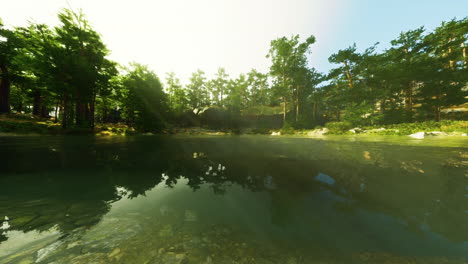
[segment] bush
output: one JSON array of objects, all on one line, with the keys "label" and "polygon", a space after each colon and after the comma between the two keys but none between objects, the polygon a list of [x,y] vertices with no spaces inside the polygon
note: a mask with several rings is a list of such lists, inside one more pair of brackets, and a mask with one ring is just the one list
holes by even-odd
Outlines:
[{"label": "bush", "polygon": [[345,113],[343,117],[343,121],[349,123],[354,126],[360,126],[371,125],[375,124],[380,123],[383,117],[380,113],[374,113],[373,105],[365,102],[365,101],[359,104],[354,104],[347,107]]},{"label": "bush", "polygon": [[330,131],[326,134],[348,134],[350,129],[352,128],[352,124],[348,122],[329,122],[325,124],[325,127]]},{"label": "bush", "polygon": [[[386,130],[371,132],[379,135],[408,135],[413,134],[419,132],[429,132],[433,131],[450,132],[457,132],[468,133],[468,121],[443,121],[439,122],[431,121],[424,121],[426,122],[405,123],[388,125],[384,126]],[[367,130],[371,130],[376,128],[380,128],[382,126],[377,126],[375,127],[366,127]]]},{"label": "bush", "polygon": [[468,121],[443,121],[441,122],[440,123],[440,128],[442,132],[459,132],[468,133]]},{"label": "bush", "polygon": [[202,110],[199,116],[202,125],[210,129],[217,129],[226,128],[228,127],[228,123],[230,119],[230,113],[225,109],[220,107],[214,106],[210,107],[208,107]]},{"label": "bush", "polygon": [[290,123],[286,121],[280,131],[282,135],[283,134],[285,135],[288,134],[294,134],[294,128]]},{"label": "bush", "polygon": [[254,134],[271,134],[270,129],[266,128],[255,128],[250,131]]}]

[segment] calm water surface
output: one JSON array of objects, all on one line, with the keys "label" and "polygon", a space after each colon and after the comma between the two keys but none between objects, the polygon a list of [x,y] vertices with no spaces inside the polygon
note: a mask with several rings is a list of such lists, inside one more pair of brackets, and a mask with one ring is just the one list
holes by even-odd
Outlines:
[{"label": "calm water surface", "polygon": [[342,137],[323,139],[251,136],[229,137],[167,137],[157,136],[97,138],[91,137],[24,137],[0,136],[0,264],[53,263],[142,263],[155,264],[280,263],[284,264],[315,263],[468,263],[468,140],[462,138],[413,140],[399,137]]}]

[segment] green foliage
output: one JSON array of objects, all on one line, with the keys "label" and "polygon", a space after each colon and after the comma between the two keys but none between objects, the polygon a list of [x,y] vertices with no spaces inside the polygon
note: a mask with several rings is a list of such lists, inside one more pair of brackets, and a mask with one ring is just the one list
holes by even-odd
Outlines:
[{"label": "green foliage", "polygon": [[[381,54],[377,54],[375,45],[360,53],[355,45],[340,51],[330,57],[329,61],[340,66],[330,71],[328,78],[330,84],[324,87],[322,92],[318,94],[320,98],[322,112],[327,116],[328,120],[345,120],[357,125],[386,124],[430,120],[441,121],[441,109],[464,104],[467,100],[468,91],[466,87],[468,81],[466,52],[468,31],[468,18],[443,22],[443,24],[428,34],[423,27],[401,33],[396,39],[391,41],[391,48],[384,50]],[[365,115],[365,111],[372,115]]]},{"label": "green foliage", "polygon": [[4,120],[0,120],[0,132],[5,133],[30,134],[28,133],[39,134],[58,134],[62,132],[59,125],[49,122],[39,122],[33,119],[29,116],[23,116],[12,119]]},{"label": "green foliage", "polygon": [[[468,121],[443,121],[439,122],[431,121],[426,121],[424,122],[406,123],[386,125],[384,126],[376,126],[366,127],[364,128],[370,132],[368,133],[383,135],[408,135],[413,134],[419,132],[430,132],[437,131],[450,133],[451,132],[468,133]],[[385,130],[380,130],[380,128],[385,128]]]},{"label": "green foliage", "polygon": [[165,89],[168,95],[168,101],[169,105],[173,111],[177,115],[181,115],[185,111],[189,109],[189,102],[187,98],[187,92],[180,83],[180,80],[176,77],[174,73],[168,73],[166,77],[166,85]]},{"label": "green foliage", "polygon": [[[310,46],[315,43],[315,37],[311,35],[302,44],[299,40],[299,34],[288,38],[284,37],[271,41],[270,48],[267,58],[272,59],[272,64],[270,67],[270,74],[273,78],[272,95],[277,98],[281,98],[281,102],[286,110],[288,103],[293,105],[294,113],[297,121],[301,112],[300,110],[304,101],[313,91],[315,87],[315,79],[318,79],[315,70],[307,67],[308,60],[306,54],[310,52]],[[285,112],[283,121],[286,121],[286,114]]]},{"label": "green foliage", "polygon": [[252,69],[247,75],[248,90],[249,90],[248,106],[252,107],[259,106],[264,106],[269,104],[271,100],[271,92],[269,88],[268,79],[268,75],[259,72],[254,69]]},{"label": "green foliage", "polygon": [[257,106],[253,106],[242,110],[242,115],[246,116],[253,115],[257,116],[264,115],[281,115],[283,110],[281,106],[271,106],[259,105]]},{"label": "green foliage", "polygon": [[123,80],[123,84],[126,90],[125,101],[124,105],[127,121],[137,129],[144,132],[159,131],[165,128],[167,119],[169,115],[169,108],[167,102],[167,96],[163,91],[161,82],[155,73],[148,69],[148,67],[140,64],[134,63],[128,71]]},{"label": "green foliage", "polygon": [[24,43],[20,39],[15,31],[5,28],[2,21],[0,21],[0,113],[10,113],[10,96],[11,84],[18,80],[21,73],[21,64],[15,59],[20,53],[20,48],[22,48]]},{"label": "green foliage", "polygon": [[285,122],[283,126],[280,131],[282,135],[294,134],[295,131],[294,128],[290,122]]},{"label": "green foliage", "polygon": [[271,134],[271,130],[268,128],[263,127],[260,127],[252,129],[252,134],[258,134],[267,135]]},{"label": "green foliage", "polygon": [[343,121],[347,122],[354,126],[366,126],[375,124],[380,122],[382,116],[378,113],[374,113],[374,106],[364,101],[360,103],[352,104],[346,108],[345,113],[343,117]]},{"label": "green foliage", "polygon": [[187,86],[188,100],[192,109],[201,108],[207,105],[209,101],[208,90],[207,90],[205,73],[201,70],[197,70],[197,71],[193,73],[190,79],[190,82]]},{"label": "green foliage", "polygon": [[[188,84],[184,86],[174,73],[167,74],[165,90],[156,74],[143,65],[133,64],[127,69],[117,70],[118,65],[107,58],[109,53],[99,34],[92,28],[82,13],[64,9],[58,15],[60,24],[55,27],[34,23],[26,27],[7,29],[0,23],[0,112],[31,113],[36,117],[48,118],[55,113],[64,128],[92,132],[96,122],[105,123],[102,132],[120,134],[120,128],[108,129],[107,124],[125,123],[143,132],[165,131],[170,128],[202,125],[214,129],[233,129],[237,131],[248,126],[257,128],[260,133],[283,126],[282,134],[291,133],[293,129],[305,129],[325,124],[331,133],[345,134],[354,126],[380,127],[385,125],[390,129],[376,132],[406,134],[423,130],[465,130],[458,123],[424,122],[429,120],[440,121],[444,118],[442,110],[467,104],[468,64],[466,55],[468,44],[468,18],[444,22],[430,33],[422,27],[402,33],[390,43],[391,47],[378,53],[376,44],[362,51],[355,44],[330,55],[329,62],[337,65],[325,76],[309,66],[308,55],[316,37],[311,36],[302,41],[299,35],[272,40],[267,57],[271,60],[269,74],[254,70],[231,79],[224,68],[219,68],[213,79],[207,79],[202,69],[193,73]],[[10,125],[8,129],[22,129],[22,125]]]},{"label": "green foliage", "polygon": [[229,122],[231,117],[229,112],[223,108],[215,106],[211,107],[208,107],[204,109],[202,113],[198,114],[202,125],[205,126],[210,129],[221,129],[229,127]]},{"label": "green foliage", "polygon": [[224,106],[225,104],[225,97],[227,96],[228,92],[229,75],[226,72],[224,68],[219,68],[215,76],[215,79],[212,80],[207,83],[207,87],[212,97],[211,104],[219,106]]},{"label": "green foliage", "polygon": [[348,134],[350,129],[353,127],[351,123],[347,122],[329,122],[325,124],[325,127],[329,130],[328,134]]}]

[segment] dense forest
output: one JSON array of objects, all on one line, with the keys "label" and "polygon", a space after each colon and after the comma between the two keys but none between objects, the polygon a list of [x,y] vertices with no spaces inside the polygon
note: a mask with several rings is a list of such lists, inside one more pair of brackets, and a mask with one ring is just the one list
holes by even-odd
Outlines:
[{"label": "dense forest", "polygon": [[195,70],[187,85],[182,85],[175,73],[166,73],[164,86],[158,76],[145,65],[134,63],[124,67],[108,59],[109,52],[99,33],[94,30],[81,12],[64,9],[58,15],[61,24],[55,27],[31,22],[27,27],[8,28],[0,20],[0,114],[30,114],[39,117],[52,119],[64,128],[93,129],[97,123],[124,123],[140,131],[160,131],[169,127],[204,126],[217,129],[248,127],[265,128],[277,128],[286,126],[296,128],[312,128],[330,122],[347,122],[355,126],[404,123],[446,119],[467,119],[465,112],[449,113],[442,111],[467,103],[468,89],[468,65],[467,61],[468,29],[468,18],[444,22],[430,33],[422,27],[402,33],[390,42],[389,48],[379,51],[378,43],[362,52],[354,45],[338,51],[329,57],[329,62],[337,66],[325,75],[310,67],[308,55],[315,40],[314,35],[303,39],[298,35],[271,40],[270,50],[265,52],[271,63],[269,72],[263,73],[253,69],[249,72],[231,78],[224,68],[219,68],[213,79],[208,79],[202,70]]}]

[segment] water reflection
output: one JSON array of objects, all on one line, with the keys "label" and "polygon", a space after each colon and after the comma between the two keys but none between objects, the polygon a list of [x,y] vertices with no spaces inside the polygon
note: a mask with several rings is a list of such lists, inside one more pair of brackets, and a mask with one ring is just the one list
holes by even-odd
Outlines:
[{"label": "water reflection", "polygon": [[132,259],[133,250],[140,252],[141,263],[182,263],[189,260],[194,263],[225,263],[221,256],[245,256],[238,263],[307,263],[318,260],[335,261],[355,259],[364,263],[382,262],[385,257],[409,257],[421,262],[451,260],[461,264],[468,251],[468,216],[467,211],[468,179],[465,175],[467,150],[463,148],[395,145],[370,142],[345,142],[299,139],[243,138],[178,138],[156,137],[114,138],[110,140],[82,137],[73,138],[51,137],[0,138],[0,156],[7,157],[7,164],[0,170],[0,217],[6,216],[0,231],[0,263],[18,263],[25,261],[71,263],[85,263],[100,259],[105,263]]}]

